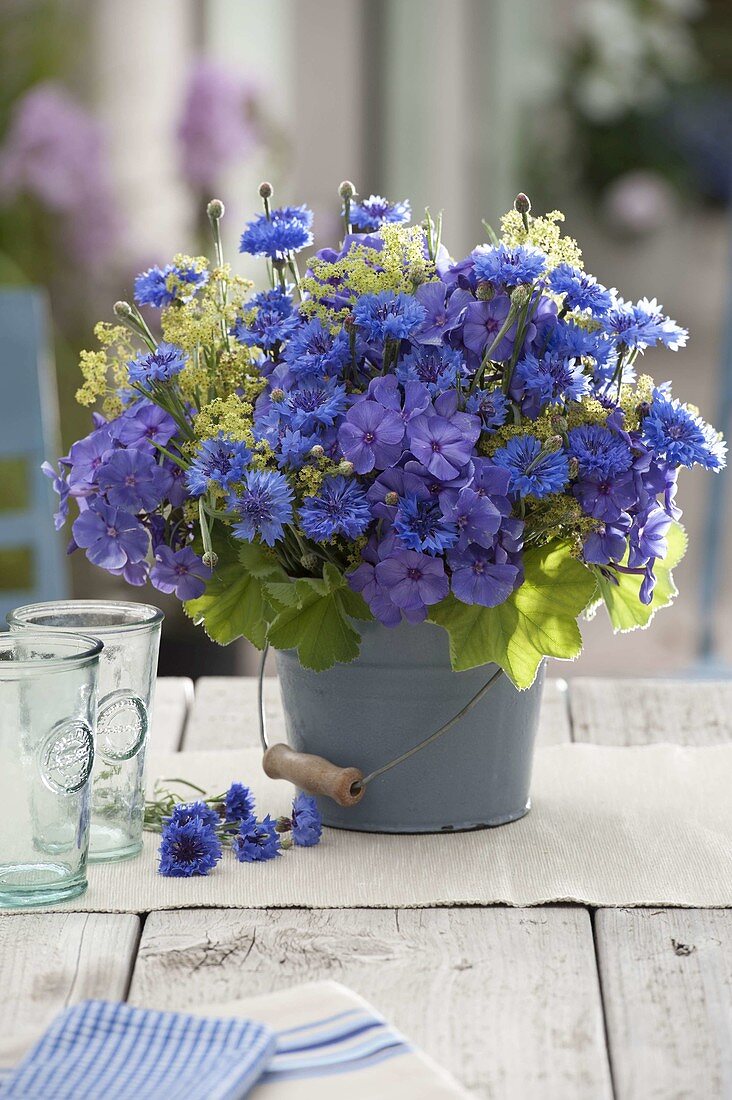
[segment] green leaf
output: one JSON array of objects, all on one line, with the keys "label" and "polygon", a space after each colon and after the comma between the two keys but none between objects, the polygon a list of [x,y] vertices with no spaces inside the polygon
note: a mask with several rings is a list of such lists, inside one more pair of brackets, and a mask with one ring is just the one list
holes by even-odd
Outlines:
[{"label": "green leaf", "polygon": [[555,542],[541,548],[527,551],[524,555],[525,582],[502,604],[494,608],[463,604],[451,595],[431,610],[430,620],[444,627],[449,634],[452,667],[458,671],[493,662],[501,666],[519,689],[529,688],[534,680],[543,656],[570,659],[576,657],[582,649],[582,639],[576,620],[596,592],[596,581],[588,568],[571,556],[567,544]]},{"label": "green leaf", "polygon": [[668,548],[666,558],[656,561],[654,569],[656,582],[651,603],[647,605],[641,603],[639,597],[640,588],[643,578],[637,575],[617,573],[618,584],[614,583],[599,569],[594,570],[600,592],[615,632],[627,632],[648,626],[656,611],[671,604],[678,591],[673,580],[672,571],[684,556],[688,542],[685,530],[678,522],[674,522],[669,529],[667,537]]},{"label": "green leaf", "polygon": [[[252,543],[232,544],[216,546],[217,553],[221,551],[220,560],[230,563],[217,565],[202,597],[184,603],[184,609],[197,625],[202,625],[210,638],[224,646],[243,636],[249,639],[257,648],[262,649],[266,643],[268,625],[273,613],[265,592],[266,582],[286,581],[286,575],[274,558],[262,546]],[[231,561],[233,547],[237,560]]]},{"label": "green leaf", "polygon": [[360,637],[349,621],[353,604],[344,578],[334,566],[325,564],[322,579],[302,578],[293,583],[297,599],[296,604],[283,607],[270,626],[268,640],[276,649],[297,649],[301,665],[321,672],[339,662],[351,661],[358,657]]}]

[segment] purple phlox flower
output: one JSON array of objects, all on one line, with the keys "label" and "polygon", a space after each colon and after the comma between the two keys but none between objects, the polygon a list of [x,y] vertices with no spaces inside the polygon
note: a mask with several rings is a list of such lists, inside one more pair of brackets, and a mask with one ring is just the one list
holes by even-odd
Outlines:
[{"label": "purple phlox flower", "polygon": [[448,561],[451,571],[451,586],[455,597],[463,603],[494,607],[504,602],[511,594],[519,578],[519,571],[516,565],[508,563],[497,564],[491,550],[472,542],[463,549],[450,551]]},{"label": "purple phlox flower", "polygon": [[611,479],[631,468],[633,457],[630,447],[624,438],[597,423],[572,428],[568,434],[568,454],[577,459],[580,478],[596,476],[600,478]]},{"label": "purple phlox flower", "polygon": [[266,256],[273,260],[286,260],[290,254],[299,252],[313,243],[313,236],[311,229],[314,215],[305,205],[296,207],[288,206],[272,210],[269,218],[264,214],[259,215],[249,222],[241,238],[239,251],[256,256]]},{"label": "purple phlox flower", "polygon": [[630,534],[630,548],[628,562],[630,569],[646,564],[649,559],[661,559],[665,558],[668,548],[666,537],[672,520],[665,510],[659,507],[651,507],[646,513],[635,518]]},{"label": "purple phlox flower", "polygon": [[300,520],[302,528],[307,536],[317,542],[326,541],[339,534],[349,539],[358,538],[366,529],[372,518],[365,492],[356,480],[339,475],[325,478],[318,495],[305,497],[300,510]]},{"label": "purple phlox flower", "polygon": [[275,825],[268,814],[263,820],[259,821],[252,817],[247,821],[242,822],[240,830],[233,839],[232,848],[237,859],[241,862],[255,862],[266,861],[279,855],[281,850],[281,844]]},{"label": "purple phlox flower", "polygon": [[474,250],[471,257],[477,283],[487,283],[493,286],[502,286],[511,287],[535,283],[544,272],[546,267],[546,257],[540,250],[531,246],[518,246],[510,247],[500,242],[497,246],[480,246]]},{"label": "purple phlox flower", "polygon": [[[393,534],[379,542],[376,535],[372,535],[367,544],[361,551],[362,563],[346,577],[349,585],[353,590],[361,594],[375,616],[383,625],[393,627],[401,621],[401,612],[392,602],[376,580],[375,567],[380,559],[380,553],[388,546],[389,553],[395,542]],[[389,556],[386,552],[382,556]]]},{"label": "purple phlox flower", "polygon": [[341,330],[334,336],[322,323],[319,318],[315,318],[294,331],[282,356],[296,378],[310,377],[339,377],[350,358],[349,340],[345,331]]},{"label": "purple phlox flower", "polygon": [[409,201],[391,202],[383,197],[372,194],[369,198],[359,202],[352,202],[350,206],[350,220],[355,230],[362,232],[376,231],[386,224],[407,224],[411,219],[411,210]]},{"label": "purple phlox flower", "polygon": [[637,492],[632,473],[624,473],[608,479],[595,476],[583,478],[573,486],[573,491],[585,513],[608,523],[617,523],[621,513],[633,507],[637,500]]},{"label": "purple phlox flower", "polygon": [[355,471],[359,474],[365,474],[375,468],[382,469],[394,464],[401,454],[401,442],[404,436],[405,428],[401,415],[373,400],[361,399],[350,408],[338,433],[338,440],[345,458],[353,463]]},{"label": "purple phlox flower", "polygon": [[303,792],[299,792],[293,801],[291,818],[292,824],[292,838],[295,845],[307,847],[317,845],[321,839],[322,831],[322,819],[315,798]]},{"label": "purple phlox flower", "polygon": [[167,307],[175,301],[186,302],[190,301],[198,290],[207,284],[209,277],[209,271],[200,269],[197,265],[166,264],[163,268],[154,265],[137,276],[134,285],[134,297],[137,304],[143,306],[147,305],[158,308]]},{"label": "purple phlox flower", "polygon": [[409,448],[415,459],[424,465],[430,473],[443,480],[449,481],[456,477],[469,460],[480,431],[480,422],[477,417],[467,414],[458,414],[449,418],[442,415],[423,415],[416,418],[409,424]]},{"label": "purple phlox flower", "polygon": [[646,565],[642,582],[639,591],[639,598],[641,603],[647,606],[652,602],[656,581],[654,571],[655,559],[650,559]]},{"label": "purple phlox flower", "polygon": [[509,488],[511,492],[516,493],[521,497],[530,495],[540,499],[552,493],[561,492],[569,479],[569,470],[566,454],[562,451],[549,451],[544,449],[539,439],[531,434],[514,437],[503,447],[496,451],[492,458],[494,463],[507,469],[511,477]]},{"label": "purple phlox flower", "polygon": [[392,602],[401,609],[419,611],[424,607],[437,603],[447,595],[449,586],[442,559],[412,550],[396,548],[390,556],[377,564],[375,570],[377,583],[387,592]]},{"label": "purple phlox flower", "polygon": [[199,820],[206,828],[215,829],[221,824],[221,816],[204,801],[194,801],[187,803],[177,803],[173,808],[170,815],[165,820],[166,824],[172,822],[180,826],[194,820]]},{"label": "purple phlox flower", "polygon": [[132,562],[128,562],[120,568],[108,568],[107,570],[110,574],[123,577],[125,583],[132,586],[141,587],[145,585],[149,579],[150,567],[147,561]]},{"label": "purple phlox flower", "polygon": [[420,382],[406,380],[401,388],[395,375],[378,376],[369,383],[368,396],[386,408],[391,409],[398,413],[406,426],[412,419],[428,410],[430,406],[430,395],[428,389]]},{"label": "purple phlox flower", "polygon": [[457,530],[458,536],[456,543],[457,549],[463,551],[469,543],[475,543],[487,548],[493,547],[493,539],[501,524],[502,513],[486,494],[481,495],[471,487],[465,487],[460,490],[456,500],[445,509],[445,518],[451,521]]},{"label": "purple phlox flower", "polygon": [[622,560],[628,547],[628,534],[631,524],[631,518],[626,512],[622,512],[613,523],[598,522],[598,529],[590,534],[586,539],[583,545],[583,556],[585,561],[592,564],[602,565]]},{"label": "purple phlox flower", "polygon": [[373,516],[393,523],[397,510],[397,503],[387,504],[386,499],[390,494],[394,494],[398,497],[404,497],[410,494],[424,500],[431,499],[431,495],[425,484],[424,478],[415,473],[410,473],[399,467],[392,467],[385,470],[376,478],[367,491],[367,498],[371,505],[371,511]]},{"label": "purple phlox flower", "polygon": [[707,469],[718,470],[726,466],[726,444],[719,434],[696,413],[675,399],[671,399],[657,389],[654,393],[650,411],[643,419],[641,432],[643,440],[671,465],[689,467],[698,464]]},{"label": "purple phlox flower", "polygon": [[409,353],[402,356],[397,368],[397,378],[403,382],[414,381],[423,384],[433,396],[457,385],[458,378],[464,371],[463,359],[459,352],[448,347],[426,344],[412,347]]},{"label": "purple phlox flower", "polygon": [[42,472],[52,480],[52,485],[59,498],[59,508],[54,514],[54,521],[55,531],[62,530],[68,516],[69,504],[68,459],[60,459],[56,470],[49,462],[44,462],[41,467]]},{"label": "purple phlox flower", "polygon": [[206,582],[211,578],[211,569],[203,564],[202,559],[198,557],[190,547],[185,547],[176,551],[165,545],[161,545],[156,549],[155,562],[150,573],[150,579],[155,588],[166,593],[173,593],[182,601],[196,599],[205,593]]},{"label": "purple phlox flower", "polygon": [[[507,318],[510,308],[510,300],[507,295],[500,294],[489,301],[475,301],[466,307],[462,336],[464,346],[480,358],[492,347]],[[496,361],[511,358],[517,325],[513,323],[498,344],[491,352],[491,358]],[[535,332],[533,325],[528,324],[525,337],[529,342],[534,338]]]},{"label": "purple phlox flower", "polygon": [[469,488],[481,495],[489,495],[498,507],[508,506],[505,515],[510,512],[507,496],[511,479],[511,475],[505,467],[496,465],[488,458],[474,458],[473,463],[473,473]]},{"label": "purple phlox flower", "polygon": [[159,874],[172,877],[189,877],[199,875],[205,875],[216,866],[222,855],[221,844],[214,830],[198,817],[194,817],[184,823],[173,821],[164,824],[159,852]]},{"label": "purple phlox flower", "polygon": [[118,440],[127,447],[135,447],[154,453],[154,443],[166,447],[175,434],[177,429],[175,422],[171,416],[156,404],[146,399],[141,399],[127,409],[116,421],[116,432]]},{"label": "purple phlox flower", "polygon": [[641,299],[636,305],[618,298],[602,320],[604,330],[612,340],[632,350],[643,350],[661,343],[672,350],[676,350],[687,343],[688,332],[662,313],[662,308],[656,300]]},{"label": "purple phlox flower", "polygon": [[607,289],[591,275],[568,263],[560,263],[549,275],[549,286],[556,294],[564,295],[565,306],[570,309],[587,310],[594,316],[601,316],[607,313],[613,303],[615,291]]},{"label": "purple phlox flower", "polygon": [[534,335],[525,341],[525,347],[538,355],[542,355],[546,351],[558,321],[558,307],[554,300],[543,295],[539,296],[535,294],[533,298],[529,316]]},{"label": "purple phlox flower", "polygon": [[169,483],[169,476],[157,463],[153,457],[144,451],[120,448],[111,453],[97,471],[97,484],[110,504],[134,513],[151,511],[159,504]]},{"label": "purple phlox flower", "polygon": [[433,474],[423,464],[412,459],[407,461],[404,465],[405,474],[418,477],[421,481],[425,491],[433,498],[439,499],[441,507],[445,510],[456,500],[459,490],[473,480],[473,461],[466,462],[457,475],[453,474],[447,478],[440,478]]},{"label": "purple phlox flower", "polygon": [[115,450],[116,443],[108,426],[97,429],[72,445],[69,455],[70,469],[68,476],[69,491],[72,496],[79,497],[85,496],[97,490],[97,475],[99,469]]},{"label": "purple phlox flower", "polygon": [[436,501],[429,496],[426,500],[422,495],[409,494],[399,499],[394,524],[394,529],[401,543],[412,550],[418,550],[431,554],[440,554],[457,542],[458,534],[456,523],[445,517]]},{"label": "purple phlox flower", "polygon": [[281,472],[254,469],[245,471],[242,489],[230,502],[238,518],[232,529],[236,537],[245,541],[252,541],[257,534],[268,545],[273,545],[283,535],[284,525],[292,522],[292,502],[294,494],[285,476]]},{"label": "purple phlox flower", "polygon": [[187,353],[169,343],[161,342],[153,353],[142,353],[134,360],[128,362],[128,370],[130,381],[143,385],[168,382],[178,375],[186,366],[188,359]]},{"label": "purple phlox flower", "polygon": [[250,788],[239,782],[233,782],[228,789],[225,796],[225,819],[227,823],[232,823],[248,822],[253,818],[255,809],[255,798]]},{"label": "purple phlox flower", "polygon": [[236,440],[221,431],[215,439],[208,439],[201,442],[186,475],[187,488],[195,496],[200,496],[208,491],[212,485],[221,490],[228,490],[233,484],[243,481],[244,473],[251,458],[251,452],[244,442]]},{"label": "purple phlox flower", "polygon": [[194,188],[210,192],[218,185],[223,171],[232,163],[246,158],[259,141],[260,136],[255,120],[256,86],[237,70],[225,67],[216,62],[202,58],[197,60],[190,71],[177,130],[183,176]]},{"label": "purple phlox flower", "polygon": [[143,560],[148,552],[149,538],[145,529],[134,516],[97,499],[75,519],[72,529],[74,540],[78,546],[86,549],[86,556],[94,564],[107,569],[121,569],[129,562],[135,563]]},{"label": "purple phlox flower", "polygon": [[291,337],[300,323],[297,315],[293,310],[292,297],[287,291],[278,288],[257,294],[251,301],[242,306],[243,315],[238,316],[232,327],[231,332],[240,343],[270,351]]},{"label": "purple phlox flower", "polygon": [[311,433],[322,427],[329,427],[345,412],[347,401],[345,387],[332,380],[322,381],[315,379],[310,382],[289,390],[281,403],[273,403],[271,411],[274,416],[284,419],[291,430],[299,430],[306,433]]},{"label": "purple phlox flower", "polygon": [[177,464],[166,459],[161,466],[168,478],[168,484],[164,495],[172,508],[181,508],[190,495],[186,485],[186,470]]},{"label": "purple phlox flower", "polygon": [[357,300],[353,310],[354,322],[361,331],[369,344],[381,346],[388,340],[400,340],[408,337],[425,318],[425,309],[416,298],[411,295],[386,290],[375,294],[364,294]]},{"label": "purple phlox flower", "polygon": [[448,311],[446,299],[447,288],[441,280],[434,280],[420,285],[415,292],[415,297],[425,310],[425,317],[423,321],[416,329],[413,335],[415,340],[422,344],[442,345],[443,339],[448,321]]},{"label": "purple phlox flower", "polygon": [[497,387],[489,389],[478,389],[469,396],[465,406],[467,411],[480,417],[481,423],[484,430],[494,430],[502,426],[508,418],[510,404],[505,394]]},{"label": "purple phlox flower", "polygon": [[558,357],[550,353],[545,355],[540,359],[529,353],[517,363],[511,379],[510,394],[513,399],[521,402],[521,412],[531,419],[536,419],[546,405],[579,400],[582,395],[588,392],[589,382],[583,372],[582,364]]}]

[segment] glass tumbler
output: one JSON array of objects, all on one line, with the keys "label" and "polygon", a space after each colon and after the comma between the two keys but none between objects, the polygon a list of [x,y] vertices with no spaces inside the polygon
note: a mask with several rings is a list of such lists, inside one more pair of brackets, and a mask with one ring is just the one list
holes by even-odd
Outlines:
[{"label": "glass tumbler", "polygon": [[28,631],[0,634],[0,804],[3,818],[0,827],[0,909],[50,904],[80,895],[87,887],[86,872],[99,665],[102,644],[94,638],[64,633]]},{"label": "glass tumbler", "polygon": [[70,600],[26,605],[11,612],[7,617],[11,631],[44,630],[79,632],[103,641],[99,672],[99,700],[97,718],[97,747],[93,778],[89,862],[115,861],[134,857],[142,847],[145,754],[155,685],[160,636],[163,613],[154,606],[129,602],[93,600]]}]

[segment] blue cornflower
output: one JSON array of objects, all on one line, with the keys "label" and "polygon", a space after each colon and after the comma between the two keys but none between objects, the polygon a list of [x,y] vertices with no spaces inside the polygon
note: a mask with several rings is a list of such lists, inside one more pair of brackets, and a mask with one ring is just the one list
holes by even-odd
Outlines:
[{"label": "blue cornflower", "polygon": [[280,855],[281,845],[275,824],[268,815],[261,822],[252,817],[247,821],[243,821],[239,831],[232,841],[232,848],[237,859],[241,862],[250,862],[265,861]]},{"label": "blue cornflower", "polygon": [[244,314],[255,311],[251,319],[245,320],[243,316],[239,316],[232,327],[231,332],[240,343],[269,351],[279,344],[287,340],[298,327],[299,321],[293,309],[292,297],[280,287],[266,292],[259,293],[242,307]]},{"label": "blue cornflower", "polygon": [[432,499],[423,499],[415,494],[409,493],[399,501],[394,525],[394,529],[403,545],[412,550],[417,550],[432,554],[440,554],[457,543],[458,533],[456,524],[445,518],[438,504]]},{"label": "blue cornflower", "polygon": [[[153,266],[136,277],[134,287],[134,298],[138,305],[147,305],[159,308],[168,306],[174,301],[189,301],[197,290],[206,285],[209,278],[208,271],[199,269],[193,265],[184,266],[169,264],[163,268]],[[183,290],[181,283],[185,285],[190,290]],[[173,285],[174,289],[169,289],[169,284]]]},{"label": "blue cornflower", "polygon": [[318,844],[321,838],[322,830],[322,819],[315,798],[301,791],[293,801],[291,818],[292,826],[292,839],[296,846],[314,846]]},{"label": "blue cornflower", "polygon": [[445,346],[440,347],[429,344],[413,346],[408,354],[402,356],[397,369],[396,377],[400,382],[417,381],[425,385],[431,395],[438,394],[456,385],[463,366],[462,356],[456,351]]},{"label": "blue cornflower", "polygon": [[233,782],[225,794],[225,818],[228,823],[248,822],[254,816],[255,804],[255,798],[249,787],[238,782]]},{"label": "blue cornflower", "polygon": [[222,855],[221,844],[214,830],[197,816],[183,823],[171,821],[163,826],[162,839],[159,850],[159,874],[171,877],[189,877],[197,875],[205,875],[216,866]]},{"label": "blue cornflower", "polygon": [[521,409],[525,416],[535,419],[546,405],[577,400],[588,391],[589,383],[581,363],[548,353],[539,359],[530,353],[517,363],[511,380],[510,391],[512,398],[521,401]]},{"label": "blue cornflower", "polygon": [[340,475],[325,478],[318,495],[305,497],[300,512],[300,522],[307,536],[318,542],[326,541],[336,535],[342,535],[350,539],[358,538],[365,530],[372,518],[365,492],[355,480]]},{"label": "blue cornflower", "polygon": [[283,356],[293,374],[298,378],[309,376],[328,377],[339,377],[350,358],[349,340],[345,331],[341,330],[334,336],[322,323],[319,318],[315,318],[295,331],[289,340]]},{"label": "blue cornflower", "polygon": [[333,425],[337,417],[345,412],[347,404],[345,387],[332,380],[323,381],[315,380],[306,384],[288,391],[283,401],[273,406],[280,418],[284,419],[292,430],[299,430],[305,433],[311,433],[322,427],[329,427]]},{"label": "blue cornflower", "polygon": [[221,816],[204,801],[195,801],[190,803],[179,803],[174,806],[169,817],[164,820],[166,824],[171,822],[179,825],[183,825],[193,820],[199,820],[204,826],[214,829],[221,825]]},{"label": "blue cornflower", "polygon": [[314,445],[321,444],[321,437],[315,433],[307,433],[286,428],[278,437],[276,458],[280,467],[290,467],[294,469],[299,469],[304,465]]},{"label": "blue cornflower", "polygon": [[350,210],[350,221],[355,231],[362,232],[376,231],[386,224],[407,224],[411,219],[411,210],[409,201],[392,202],[380,196],[372,195],[367,199],[361,202],[351,203]]},{"label": "blue cornflower", "polygon": [[603,331],[589,331],[570,321],[560,320],[554,325],[548,345],[548,352],[561,359],[578,359],[590,357],[596,360],[607,356],[608,341]]},{"label": "blue cornflower", "polygon": [[263,213],[248,223],[240,241],[240,252],[258,256],[266,256],[273,260],[285,260],[289,254],[298,252],[313,243],[313,235],[311,229],[313,218],[312,212],[305,205],[296,207],[289,206],[273,210],[269,218]]},{"label": "blue cornflower", "polygon": [[521,246],[509,247],[502,243],[495,246],[479,246],[471,254],[475,275],[478,282],[486,282],[494,286],[503,286],[512,287],[525,284],[532,284],[544,273],[546,265],[546,257],[541,251],[530,246]]},{"label": "blue cornflower", "polygon": [[631,350],[643,350],[661,343],[675,351],[686,344],[688,332],[662,313],[662,309],[655,300],[642,299],[634,305],[619,298],[612,308],[602,320],[605,332],[617,343],[621,344]]},{"label": "blue cornflower", "polygon": [[506,423],[510,406],[508,399],[500,389],[494,387],[493,389],[477,390],[469,397],[466,403],[466,410],[480,417],[483,429],[494,430]]},{"label": "blue cornflower", "polygon": [[167,382],[180,373],[186,365],[188,357],[185,352],[171,344],[163,342],[158,345],[156,352],[142,353],[134,360],[128,363],[128,372],[130,381],[144,385],[153,382]]},{"label": "blue cornflower", "polygon": [[718,470],[726,466],[726,445],[714,428],[676,399],[670,399],[656,389],[649,414],[642,420],[642,436],[645,442],[671,465],[689,467],[698,464],[707,469]]},{"label": "blue cornflower", "polygon": [[609,480],[630,469],[633,459],[629,445],[624,439],[603,426],[594,424],[572,428],[568,434],[568,454],[578,460],[580,478],[595,477]]},{"label": "blue cornflower", "polygon": [[561,492],[569,479],[568,461],[564,451],[546,451],[538,438],[532,435],[514,436],[504,447],[497,450],[493,456],[494,463],[507,469],[511,476],[509,491],[517,493],[520,497],[531,495],[539,499],[552,493]]},{"label": "blue cornflower", "polygon": [[110,453],[97,472],[97,484],[111,505],[122,508],[131,513],[150,512],[160,503],[170,482],[169,475],[155,460],[152,455],[138,449],[130,449],[118,448]]},{"label": "blue cornflower", "polygon": [[613,304],[613,293],[603,286],[591,275],[567,263],[561,263],[549,274],[549,286],[554,292],[565,296],[565,305],[570,309],[589,310],[593,315],[600,316],[606,314]]},{"label": "blue cornflower", "polygon": [[242,490],[230,501],[239,518],[232,528],[236,537],[245,541],[252,541],[257,534],[268,545],[273,545],[283,534],[284,525],[291,523],[293,492],[285,476],[281,473],[270,470],[246,470],[244,476]]},{"label": "blue cornflower", "polygon": [[243,480],[245,470],[251,458],[251,452],[246,444],[220,432],[216,438],[205,440],[199,444],[197,452],[186,474],[186,484],[190,492],[195,496],[200,496],[207,492],[211,485],[223,490],[228,490],[230,486]]},{"label": "blue cornflower", "polygon": [[355,323],[363,332],[368,343],[380,345],[387,340],[398,340],[406,338],[425,318],[426,310],[413,296],[388,290],[373,294],[364,294],[357,300],[353,313]]}]

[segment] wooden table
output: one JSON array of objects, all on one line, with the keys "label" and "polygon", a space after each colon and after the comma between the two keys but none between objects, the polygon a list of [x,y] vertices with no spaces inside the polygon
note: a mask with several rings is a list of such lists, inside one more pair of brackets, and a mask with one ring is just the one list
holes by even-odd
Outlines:
[{"label": "wooden table", "polygon": [[[0,1053],[6,1065],[63,1006],[88,997],[127,998],[134,1004],[185,1009],[278,989],[309,980],[334,978],[366,996],[409,1037],[453,1072],[476,1096],[515,1100],[732,1098],[732,912],[728,910],[600,909],[561,905],[520,909],[500,907],[409,910],[196,910],[153,912],[143,917],[108,914],[23,914],[0,920]],[[579,680],[547,683],[540,736],[542,745],[572,740],[615,745],[667,741],[699,746],[732,739],[732,683]],[[194,695],[190,681],[169,678],[159,681],[152,740],[159,751],[242,747],[257,742],[254,722],[243,732],[242,713],[254,714],[254,679],[200,679]],[[275,691],[268,691],[272,736],[283,726]]]}]

